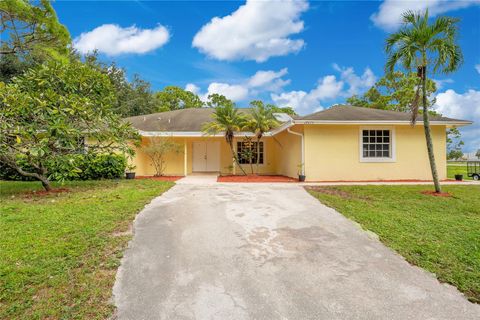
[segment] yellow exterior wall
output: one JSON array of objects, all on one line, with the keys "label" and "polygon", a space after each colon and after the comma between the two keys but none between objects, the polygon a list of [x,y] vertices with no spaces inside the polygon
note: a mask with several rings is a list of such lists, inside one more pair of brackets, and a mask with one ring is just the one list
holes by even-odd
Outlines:
[{"label": "yellow exterior wall", "polygon": [[[179,154],[171,153],[166,158],[166,167],[163,175],[184,175],[185,152],[184,151],[186,145],[187,171],[187,175],[192,173],[193,169],[193,142],[198,141],[220,141],[220,170],[221,174],[233,174],[232,168],[228,168],[232,165],[232,157],[230,148],[223,137],[189,137],[187,138],[172,138],[172,140],[180,145],[182,150]],[[262,174],[276,174],[277,154],[273,139],[270,137],[266,137],[261,140],[264,142],[264,164],[259,166],[259,172]],[[142,151],[142,147],[138,147],[134,159],[131,161],[136,167],[135,171],[138,176],[151,176],[155,174],[155,170],[149,157]],[[148,145],[150,137],[142,137],[141,146]],[[241,165],[247,173],[251,173],[250,165]],[[236,146],[236,142],[243,140],[240,138],[236,138],[233,145]],[[238,167],[234,169],[237,174],[242,173]],[[256,170],[256,164],[253,169]]]},{"label": "yellow exterior wall", "polygon": [[[287,132],[288,131],[283,131],[274,137],[276,141],[275,147],[277,162],[277,174],[296,178],[298,176],[299,166],[302,162],[301,157],[301,137]],[[299,133],[302,133],[303,129],[302,126],[297,125],[289,129]]]},{"label": "yellow exterior wall", "polygon": [[[360,162],[360,127],[377,128],[393,128],[391,126],[327,125],[305,125],[304,129],[305,135],[305,168],[307,181],[332,181],[345,180],[349,181],[370,180],[390,180],[409,179],[432,180],[424,135],[423,126],[418,125],[413,128],[408,125],[399,125],[395,127],[396,162]],[[436,163],[440,179],[446,179],[446,126],[432,126],[432,132]]]},{"label": "yellow exterior wall", "polygon": [[[360,127],[371,128],[394,128],[390,126],[330,125],[296,125],[290,129],[304,134],[305,152],[305,172],[307,181],[343,181],[419,179],[424,180],[431,180],[431,175],[424,134],[423,126],[419,125],[413,128],[408,125],[402,125],[394,126],[395,132],[395,162],[360,162]],[[301,137],[284,131],[272,137],[263,137],[265,164],[259,166],[260,174],[278,174],[296,178],[301,162]],[[193,162],[192,146],[194,141],[220,141],[220,174],[231,174],[232,157],[229,147],[223,137],[196,137],[194,138],[172,138],[181,146],[182,152],[168,155],[165,175],[184,175],[184,161],[186,145],[187,174],[191,174]],[[446,126],[432,126],[432,131],[436,162],[440,179],[446,179]],[[136,166],[136,172],[138,176],[147,176],[154,175],[155,171],[148,156],[143,152],[141,148],[137,148],[133,162]],[[247,174],[251,172],[250,165],[242,165]],[[149,137],[142,137],[142,145],[148,144]],[[234,173],[242,174],[237,166]],[[234,146],[241,139],[236,137]]]}]

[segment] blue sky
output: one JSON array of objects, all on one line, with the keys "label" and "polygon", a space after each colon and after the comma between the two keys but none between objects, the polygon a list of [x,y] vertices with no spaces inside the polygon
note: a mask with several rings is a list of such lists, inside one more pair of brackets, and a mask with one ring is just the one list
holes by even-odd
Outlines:
[{"label": "blue sky", "polygon": [[407,9],[421,10],[428,6],[432,15],[446,15],[461,18],[459,43],[463,50],[465,62],[455,74],[435,76],[439,83],[436,109],[449,116],[474,120],[477,124],[463,130],[467,143],[465,151],[471,151],[480,147],[480,37],[480,0],[460,1],[388,1],[283,1],[251,1],[247,2],[227,1],[168,2],[164,1],[94,1],[88,2],[58,1],[53,4],[61,22],[67,26],[78,50],[82,52],[98,49],[103,60],[115,62],[126,69],[130,77],[136,73],[153,84],[153,89],[159,90],[168,85],[175,85],[189,89],[203,97],[212,92],[222,93],[236,101],[239,106],[245,106],[253,99],[261,99],[281,105],[292,105],[301,115],[344,102],[349,95],[363,93],[382,75],[385,59],[383,48],[386,36],[397,29],[400,13]]}]

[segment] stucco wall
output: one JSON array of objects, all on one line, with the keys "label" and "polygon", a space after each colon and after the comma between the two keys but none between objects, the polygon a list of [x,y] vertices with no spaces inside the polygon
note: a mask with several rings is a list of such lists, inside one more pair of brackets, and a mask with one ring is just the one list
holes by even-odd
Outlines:
[{"label": "stucco wall", "polygon": [[[166,168],[164,172],[165,175],[184,175],[184,150],[186,144],[187,174],[191,174],[193,169],[193,142],[198,141],[220,141],[220,172],[223,174],[231,174],[232,157],[230,148],[223,137],[190,137],[188,138],[173,138],[172,140],[181,146],[181,151],[179,154],[171,153],[166,158]],[[276,173],[277,154],[273,139],[269,137],[266,137],[261,140],[264,142],[264,155],[265,163],[259,166],[260,173],[265,174],[272,174]],[[133,164],[136,165],[136,173],[140,176],[150,176],[155,174],[155,170],[150,159],[144,152],[141,147],[136,148],[136,155],[133,160]],[[147,145],[150,138],[143,136],[141,146]],[[250,165],[241,165],[247,173],[251,172]],[[236,167],[236,173],[239,174],[241,173],[240,169]],[[235,139],[235,143],[242,139]],[[253,169],[256,170],[255,164]]]},{"label": "stucco wall", "polygon": [[[362,180],[383,180],[412,179],[431,180],[431,174],[422,124],[413,128],[408,125],[395,126],[396,161],[392,162],[360,162],[360,125],[305,125],[305,170],[308,181]],[[433,126],[432,131],[435,156],[440,179],[446,179],[446,149],[445,126]],[[376,126],[383,128],[390,126]]]},{"label": "stucco wall", "polygon": [[[298,177],[298,172],[299,166],[302,162],[301,157],[301,137],[287,132],[288,131],[284,131],[275,136],[276,143],[275,147],[277,163],[277,174],[283,175],[291,177]],[[303,130],[302,126],[297,126],[291,127],[291,130],[301,133]]]}]

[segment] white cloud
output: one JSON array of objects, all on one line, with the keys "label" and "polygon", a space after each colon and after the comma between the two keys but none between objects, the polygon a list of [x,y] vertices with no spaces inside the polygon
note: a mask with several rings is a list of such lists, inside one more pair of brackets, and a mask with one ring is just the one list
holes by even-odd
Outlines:
[{"label": "white cloud", "polygon": [[475,65],[475,68],[480,75],[480,64],[476,64],[478,65]]},{"label": "white cloud", "polygon": [[96,50],[111,56],[128,53],[141,54],[149,52],[161,47],[167,43],[170,37],[169,32],[164,26],[160,25],[152,29],[141,29],[134,26],[123,28],[114,24],[104,24],[88,32],[83,33],[75,39],[73,44],[75,49],[84,54]]},{"label": "white cloud", "polygon": [[422,11],[428,8],[431,17],[450,11],[467,7],[476,4],[480,4],[480,0],[464,0],[460,1],[456,0],[425,0],[421,1],[415,0],[405,0],[401,1],[395,0],[385,0],[380,6],[378,12],[375,13],[370,17],[376,26],[388,31],[392,31],[396,29],[400,26],[402,14],[407,10]]},{"label": "white cloud", "polygon": [[188,83],[185,88],[186,91],[189,91],[195,94],[199,95],[200,93],[200,89],[197,85],[190,83]]},{"label": "white cloud", "polygon": [[328,75],[321,78],[313,89],[308,92],[304,91],[295,91],[285,92],[278,94],[272,93],[271,98],[276,104],[282,107],[289,106],[294,108],[298,113],[303,114],[317,111],[323,109],[322,102],[336,99],[349,97],[354,94],[358,94],[372,87],[377,79],[370,68],[366,68],[362,75],[357,75],[352,67],[342,67],[333,63],[333,68],[340,73],[339,79],[334,75]]},{"label": "white cloud", "polygon": [[333,64],[334,69],[341,73],[341,79],[345,81],[348,84],[349,88],[346,94],[350,96],[359,93],[364,90],[368,89],[374,85],[376,81],[376,78],[373,72],[370,68],[366,68],[363,74],[360,76],[357,75],[352,67],[341,67],[337,64]]},{"label": "white cloud", "polygon": [[234,101],[242,101],[252,96],[256,96],[259,92],[276,92],[289,83],[290,83],[290,80],[281,79],[288,73],[288,68],[284,68],[278,71],[266,70],[257,71],[251,78],[244,79],[235,84],[216,82],[210,83],[206,93],[202,93],[199,87],[194,84],[190,83],[186,85],[185,89],[198,95],[202,100],[206,101],[209,95],[213,93],[221,94]]},{"label": "white cloud", "polygon": [[445,84],[450,84],[454,82],[454,80],[449,78],[445,79],[433,79],[437,87],[437,90],[442,90],[440,89],[444,88]]},{"label": "white cloud", "polygon": [[248,88],[241,85],[232,85],[225,83],[221,83],[213,82],[208,86],[207,95],[206,97],[211,94],[216,93],[223,95],[228,98],[234,101],[238,101],[246,99],[248,95]]},{"label": "white cloud", "polygon": [[215,17],[208,23],[195,35],[192,45],[211,57],[221,60],[254,60],[258,62],[263,62],[274,56],[282,56],[299,51],[304,45],[304,41],[300,39],[290,39],[290,35],[300,33],[304,28],[304,24],[299,15],[308,9],[308,3],[304,0],[270,1],[263,1],[247,0],[247,2],[230,15],[223,17]]},{"label": "white cloud", "polygon": [[448,117],[465,120],[470,120],[474,122],[472,125],[460,128],[462,134],[462,138],[465,142],[465,152],[468,152],[476,150],[480,147],[480,91],[472,90],[472,89],[462,94],[458,93],[450,89],[436,95],[436,103],[433,107],[434,109],[443,115]]}]

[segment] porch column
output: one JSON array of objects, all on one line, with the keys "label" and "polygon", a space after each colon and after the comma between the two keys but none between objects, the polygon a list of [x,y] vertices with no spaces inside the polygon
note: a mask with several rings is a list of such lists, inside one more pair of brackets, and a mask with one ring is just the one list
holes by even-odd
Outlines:
[{"label": "porch column", "polygon": [[187,172],[188,168],[187,163],[188,163],[187,148],[187,141],[185,138],[184,143],[184,176],[187,176]]}]

